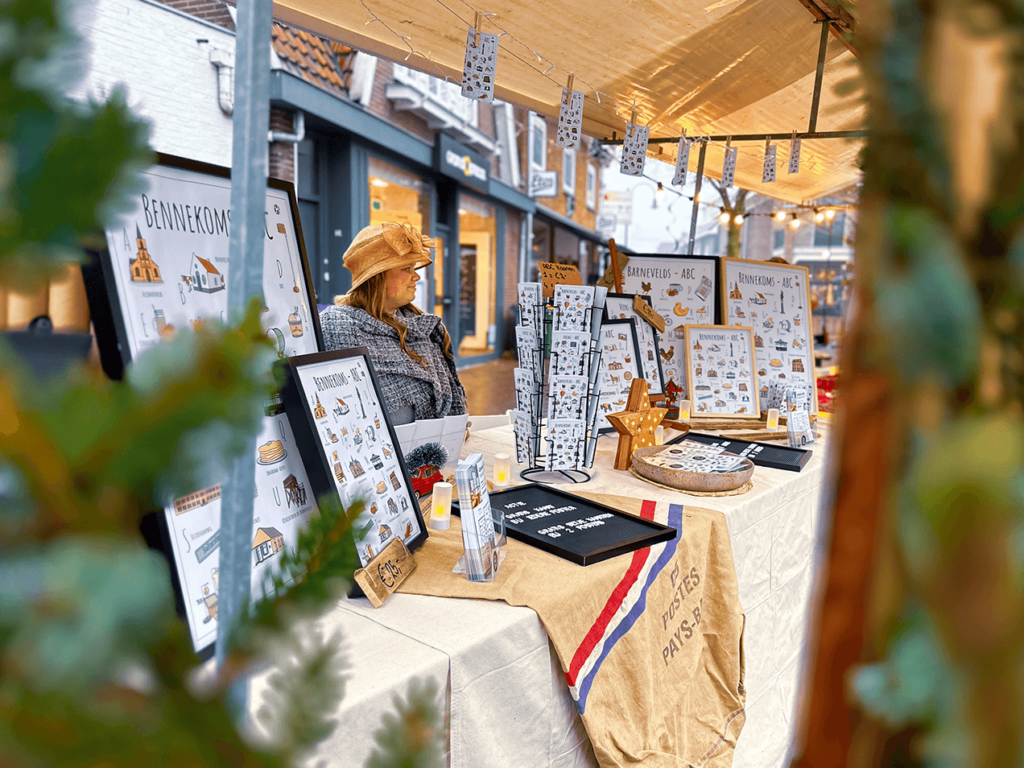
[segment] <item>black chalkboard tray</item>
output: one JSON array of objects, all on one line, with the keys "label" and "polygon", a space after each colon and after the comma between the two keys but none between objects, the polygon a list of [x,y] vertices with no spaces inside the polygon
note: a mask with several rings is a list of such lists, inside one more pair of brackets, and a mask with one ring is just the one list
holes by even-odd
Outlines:
[{"label": "black chalkboard tray", "polygon": [[809,450],[768,443],[747,441],[733,438],[727,438],[715,435],[696,433],[692,431],[667,442],[671,444],[677,444],[688,440],[712,446],[723,446],[726,451],[748,458],[755,465],[776,469],[799,472],[811,458],[812,452]]},{"label": "black chalkboard tray", "polygon": [[[491,511],[504,510],[507,536],[582,566],[587,566],[675,538],[677,533],[672,527],[644,519],[541,484],[528,484],[490,493]],[[453,511],[458,512],[458,501],[453,501]]]}]

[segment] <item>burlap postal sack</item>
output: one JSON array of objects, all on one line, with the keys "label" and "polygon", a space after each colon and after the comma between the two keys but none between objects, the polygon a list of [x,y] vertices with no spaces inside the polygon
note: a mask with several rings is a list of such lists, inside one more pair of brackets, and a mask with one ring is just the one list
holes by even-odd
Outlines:
[{"label": "burlap postal sack", "polygon": [[494,583],[470,583],[450,570],[462,552],[460,523],[454,516],[449,531],[434,531],[416,556],[417,569],[401,586],[399,591],[427,595],[497,599],[536,610],[549,635],[601,766],[690,767],[722,768],[731,765],[734,748],[744,721],[743,653],[742,642],[744,622],[726,522],[722,513],[689,506],[591,494],[578,494],[610,506],[673,526],[680,533],[675,540],[584,568],[510,539],[508,556]]}]

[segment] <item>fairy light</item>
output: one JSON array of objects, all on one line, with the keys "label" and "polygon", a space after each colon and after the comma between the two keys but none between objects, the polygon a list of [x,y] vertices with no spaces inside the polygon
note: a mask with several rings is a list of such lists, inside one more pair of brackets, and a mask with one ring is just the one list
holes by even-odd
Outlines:
[{"label": "fairy light", "polygon": [[833,220],[836,214],[835,210],[831,209],[829,209],[825,211],[825,215],[826,219],[831,220],[829,221]]},{"label": "fairy light", "polygon": [[731,218],[729,213],[723,210],[722,211],[719,217],[719,222],[724,225],[728,224]]},{"label": "fairy light", "polygon": [[780,210],[776,212],[775,217],[778,222],[783,222],[786,218],[786,214],[784,210]]},{"label": "fairy light", "polygon": [[814,218],[816,223],[821,224],[825,219],[825,213],[821,211],[816,211]]},{"label": "fairy light", "polygon": [[740,214],[738,214],[733,218],[733,222],[738,226],[742,224],[744,220],[744,215]]},{"label": "fairy light", "polygon": [[800,219],[794,213],[793,215],[790,224],[791,229],[795,230],[799,228],[801,224]]}]

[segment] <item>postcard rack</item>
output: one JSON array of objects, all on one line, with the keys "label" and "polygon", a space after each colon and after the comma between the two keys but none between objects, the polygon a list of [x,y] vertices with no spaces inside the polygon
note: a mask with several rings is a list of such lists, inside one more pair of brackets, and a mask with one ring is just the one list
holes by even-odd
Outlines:
[{"label": "postcard rack", "polygon": [[[530,414],[528,434],[529,444],[529,467],[520,471],[520,477],[526,480],[536,479],[543,482],[542,475],[558,475],[574,483],[589,482],[591,475],[584,470],[593,466],[598,436],[596,422],[600,390],[598,381],[601,352],[600,333],[603,305],[592,309],[591,329],[587,331],[586,351],[580,356],[583,362],[581,375],[585,380],[586,386],[579,394],[579,422],[576,431],[565,430],[559,435],[546,434],[552,429],[565,429],[566,419],[552,419],[550,411],[555,402],[551,388],[560,352],[553,348],[555,314],[551,306],[542,301],[534,306],[534,311],[543,318],[535,347],[528,348],[525,353],[534,355],[533,363],[526,368],[532,373],[532,385],[527,393],[517,393],[517,399],[524,396],[529,400],[529,409],[521,407],[526,404],[519,400],[520,410]],[[559,439],[561,461],[549,462],[549,456]],[[533,328],[520,325],[521,332],[533,332]],[[523,366],[522,355],[524,350],[520,349],[520,366]],[[570,457],[576,466],[568,466]]]}]

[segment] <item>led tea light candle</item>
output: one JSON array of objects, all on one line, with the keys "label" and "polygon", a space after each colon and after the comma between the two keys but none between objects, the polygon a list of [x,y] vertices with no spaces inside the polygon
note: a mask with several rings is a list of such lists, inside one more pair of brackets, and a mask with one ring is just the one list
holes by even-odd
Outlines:
[{"label": "led tea light candle", "polygon": [[453,487],[451,483],[443,482],[438,482],[433,487],[431,502],[431,511],[429,521],[429,527],[436,530],[447,530],[450,526],[450,519]]},{"label": "led tea light candle", "polygon": [[767,414],[767,430],[772,431],[777,431],[779,424],[779,410],[775,408],[769,408]]},{"label": "led tea light candle", "polygon": [[679,421],[687,421],[690,417],[690,400],[679,400]]},{"label": "led tea light candle", "polygon": [[655,445],[659,446],[664,445],[665,431],[664,426],[660,425],[655,428]]},{"label": "led tea light candle", "polygon": [[511,469],[510,466],[510,454],[502,453],[495,454],[493,472],[493,482],[495,488],[506,488],[510,486]]}]

